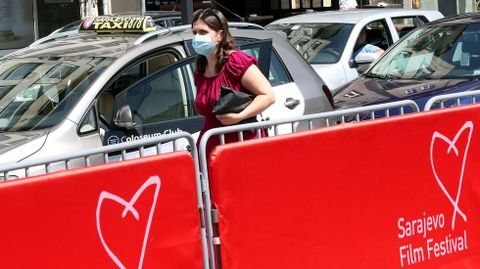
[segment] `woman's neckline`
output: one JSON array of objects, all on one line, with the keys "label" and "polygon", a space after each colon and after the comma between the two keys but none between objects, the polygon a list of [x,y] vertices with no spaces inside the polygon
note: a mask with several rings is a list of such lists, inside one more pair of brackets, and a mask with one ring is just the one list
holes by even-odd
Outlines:
[{"label": "woman's neckline", "polygon": [[[218,76],[222,71],[220,71],[220,72],[214,75],[208,76],[204,74],[202,74],[203,77],[207,79],[210,79],[218,77]],[[228,58],[226,63],[225,64],[227,63],[230,58],[230,56],[234,53],[238,52],[237,50],[233,50],[229,52],[229,58]],[[222,69],[223,70],[224,67],[225,69],[225,65]]]}]

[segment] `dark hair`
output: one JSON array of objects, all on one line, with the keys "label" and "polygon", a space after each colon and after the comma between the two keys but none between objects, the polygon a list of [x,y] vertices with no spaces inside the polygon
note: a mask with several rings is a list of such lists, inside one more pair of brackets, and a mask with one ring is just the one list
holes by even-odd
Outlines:
[{"label": "dark hair", "polygon": [[[210,28],[217,32],[222,31],[222,38],[217,45],[218,50],[216,55],[217,59],[217,63],[215,67],[216,74],[220,72],[227,60],[229,56],[228,51],[236,48],[234,39],[229,30],[228,23],[226,19],[220,11],[210,8],[197,10],[193,15],[192,28],[195,22],[202,20]],[[202,74],[206,71],[207,59],[204,55],[198,55],[195,62],[196,72]]]}]

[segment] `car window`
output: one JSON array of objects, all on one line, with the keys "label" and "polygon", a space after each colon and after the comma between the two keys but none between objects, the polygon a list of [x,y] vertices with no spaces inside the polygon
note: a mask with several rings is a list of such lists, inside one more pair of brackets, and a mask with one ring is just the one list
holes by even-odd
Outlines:
[{"label": "car window", "polygon": [[95,111],[95,107],[92,107],[86,115],[82,121],[80,125],[79,132],[81,134],[85,134],[90,133],[93,131],[97,130],[97,120]]},{"label": "car window", "polygon": [[126,92],[126,100],[132,111],[133,115],[133,122],[140,125],[183,118],[195,115],[193,107],[194,94],[188,94],[193,91],[188,85],[187,80],[191,79],[188,70],[182,70],[185,68],[177,68],[158,76],[154,76],[140,84],[133,87]]},{"label": "car window", "polygon": [[33,71],[39,66],[42,64],[40,63],[30,63],[26,62],[28,63],[24,63],[17,65],[15,65],[8,69],[0,75],[0,79],[3,80],[19,80],[23,79]]},{"label": "car window", "polygon": [[[179,60],[178,56],[173,51],[163,51],[140,61],[127,68],[118,75],[100,95],[97,101],[97,106],[101,123],[105,125],[108,128],[112,126],[114,111],[114,101],[117,96],[125,91],[129,87],[141,80],[141,79],[154,73],[161,69],[166,67]],[[142,100],[147,97],[147,91],[151,91],[152,87],[143,86],[145,87],[136,87],[135,90],[128,91],[125,95],[129,101],[129,105],[136,108],[141,105]]]},{"label": "car window", "polygon": [[162,52],[164,53],[157,54],[139,62],[127,68],[118,75],[116,79],[111,83],[107,90],[107,91],[112,93],[114,95],[124,90],[142,78],[154,73],[158,70],[163,68],[177,61],[178,61],[178,57],[175,53],[171,52]]},{"label": "car window", "polygon": [[450,78],[471,77],[480,75],[480,46],[478,46],[480,39],[480,24],[471,23],[467,25],[451,25],[431,26],[427,28],[418,28],[414,30],[408,35],[398,44],[369,71],[369,75],[373,76],[394,78],[411,79],[431,79]]},{"label": "car window", "polygon": [[311,64],[329,64],[338,62],[342,54],[351,32],[354,26],[353,24],[329,23],[297,23],[293,24],[270,25],[267,29],[274,30],[279,30],[285,33],[289,41],[302,56]]},{"label": "car window", "polygon": [[[272,49],[270,59],[270,65],[268,79],[272,86],[276,86],[291,82],[290,76],[287,73],[286,67],[282,62],[278,55]],[[246,49],[242,49],[246,53],[258,59],[259,59],[260,55],[260,44],[254,45]]]},{"label": "car window", "polygon": [[383,19],[371,22],[366,25],[366,30],[367,38],[366,42],[369,44],[374,45],[381,48],[385,50],[392,44],[393,44],[392,38],[388,30],[387,22]]},{"label": "car window", "polygon": [[392,21],[398,34],[400,38],[404,36],[404,35],[412,30],[428,21],[424,16],[406,16],[404,17],[394,17],[393,16]]},{"label": "car window", "polygon": [[117,98],[119,103],[115,108],[117,110],[124,105],[128,105],[131,109],[134,124],[141,125],[184,118],[193,116],[197,114],[194,109],[193,104],[195,96],[192,79],[193,79],[193,62],[191,65],[181,66],[165,72],[158,72],[139,82],[126,90]]},{"label": "car window", "polygon": [[10,58],[0,61],[0,131],[26,131],[52,127],[65,118],[79,98],[93,81],[101,74],[106,67],[112,63],[114,59],[73,56],[69,57],[18,58]]}]

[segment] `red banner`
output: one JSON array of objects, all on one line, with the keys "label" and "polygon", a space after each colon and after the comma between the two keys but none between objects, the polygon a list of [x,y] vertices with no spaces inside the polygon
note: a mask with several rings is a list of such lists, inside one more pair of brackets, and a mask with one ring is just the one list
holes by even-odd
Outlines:
[{"label": "red banner", "polygon": [[188,153],[182,152],[80,169],[13,181],[0,184],[0,229],[3,233],[1,237],[0,268],[202,268],[202,259],[199,218],[195,179],[194,164]]},{"label": "red banner", "polygon": [[480,268],[480,106],[469,106],[372,121],[343,125],[312,131],[216,147],[210,165],[212,196],[219,212],[219,224],[222,269],[250,268],[380,268]]}]

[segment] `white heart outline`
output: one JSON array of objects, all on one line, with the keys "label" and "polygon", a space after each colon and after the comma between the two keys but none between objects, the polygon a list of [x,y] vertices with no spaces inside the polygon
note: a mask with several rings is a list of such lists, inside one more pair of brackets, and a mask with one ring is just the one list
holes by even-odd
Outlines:
[{"label": "white heart outline", "polygon": [[[465,222],[467,222],[467,216],[462,212],[458,206],[463,180],[465,164],[467,159],[467,154],[469,149],[471,137],[473,132],[473,121],[467,121],[459,130],[454,137],[453,141],[437,131],[433,132],[430,148],[430,160],[432,169],[437,182],[444,193],[451,203],[454,208],[452,219],[452,231],[455,227],[455,219],[457,213],[462,217]],[[458,187],[457,193],[455,202],[452,197],[437,174],[434,163],[433,152],[434,145],[437,138],[442,140],[449,145],[447,152],[447,155],[453,149],[457,157],[459,154],[458,149],[455,145],[460,136],[468,127],[469,131],[468,140],[465,147]]]},{"label": "white heart outline", "polygon": [[142,193],[147,188],[151,185],[156,185],[154,196],[147,223],[146,227],[145,232],[139,264],[138,268],[141,269],[143,265],[143,261],[145,252],[148,235],[149,235],[150,227],[157,200],[161,185],[161,179],[157,176],[152,176],[138,189],[129,202],[118,196],[105,191],[100,194],[97,206],[96,213],[96,219],[97,231],[103,246],[112,260],[113,260],[118,267],[123,269],[127,268],[123,264],[108,246],[103,237],[100,222],[100,209],[102,205],[104,199],[109,199],[114,201],[126,207],[122,213],[122,218],[124,218],[128,212],[131,212],[137,221],[139,218],[139,213],[133,206]]}]

